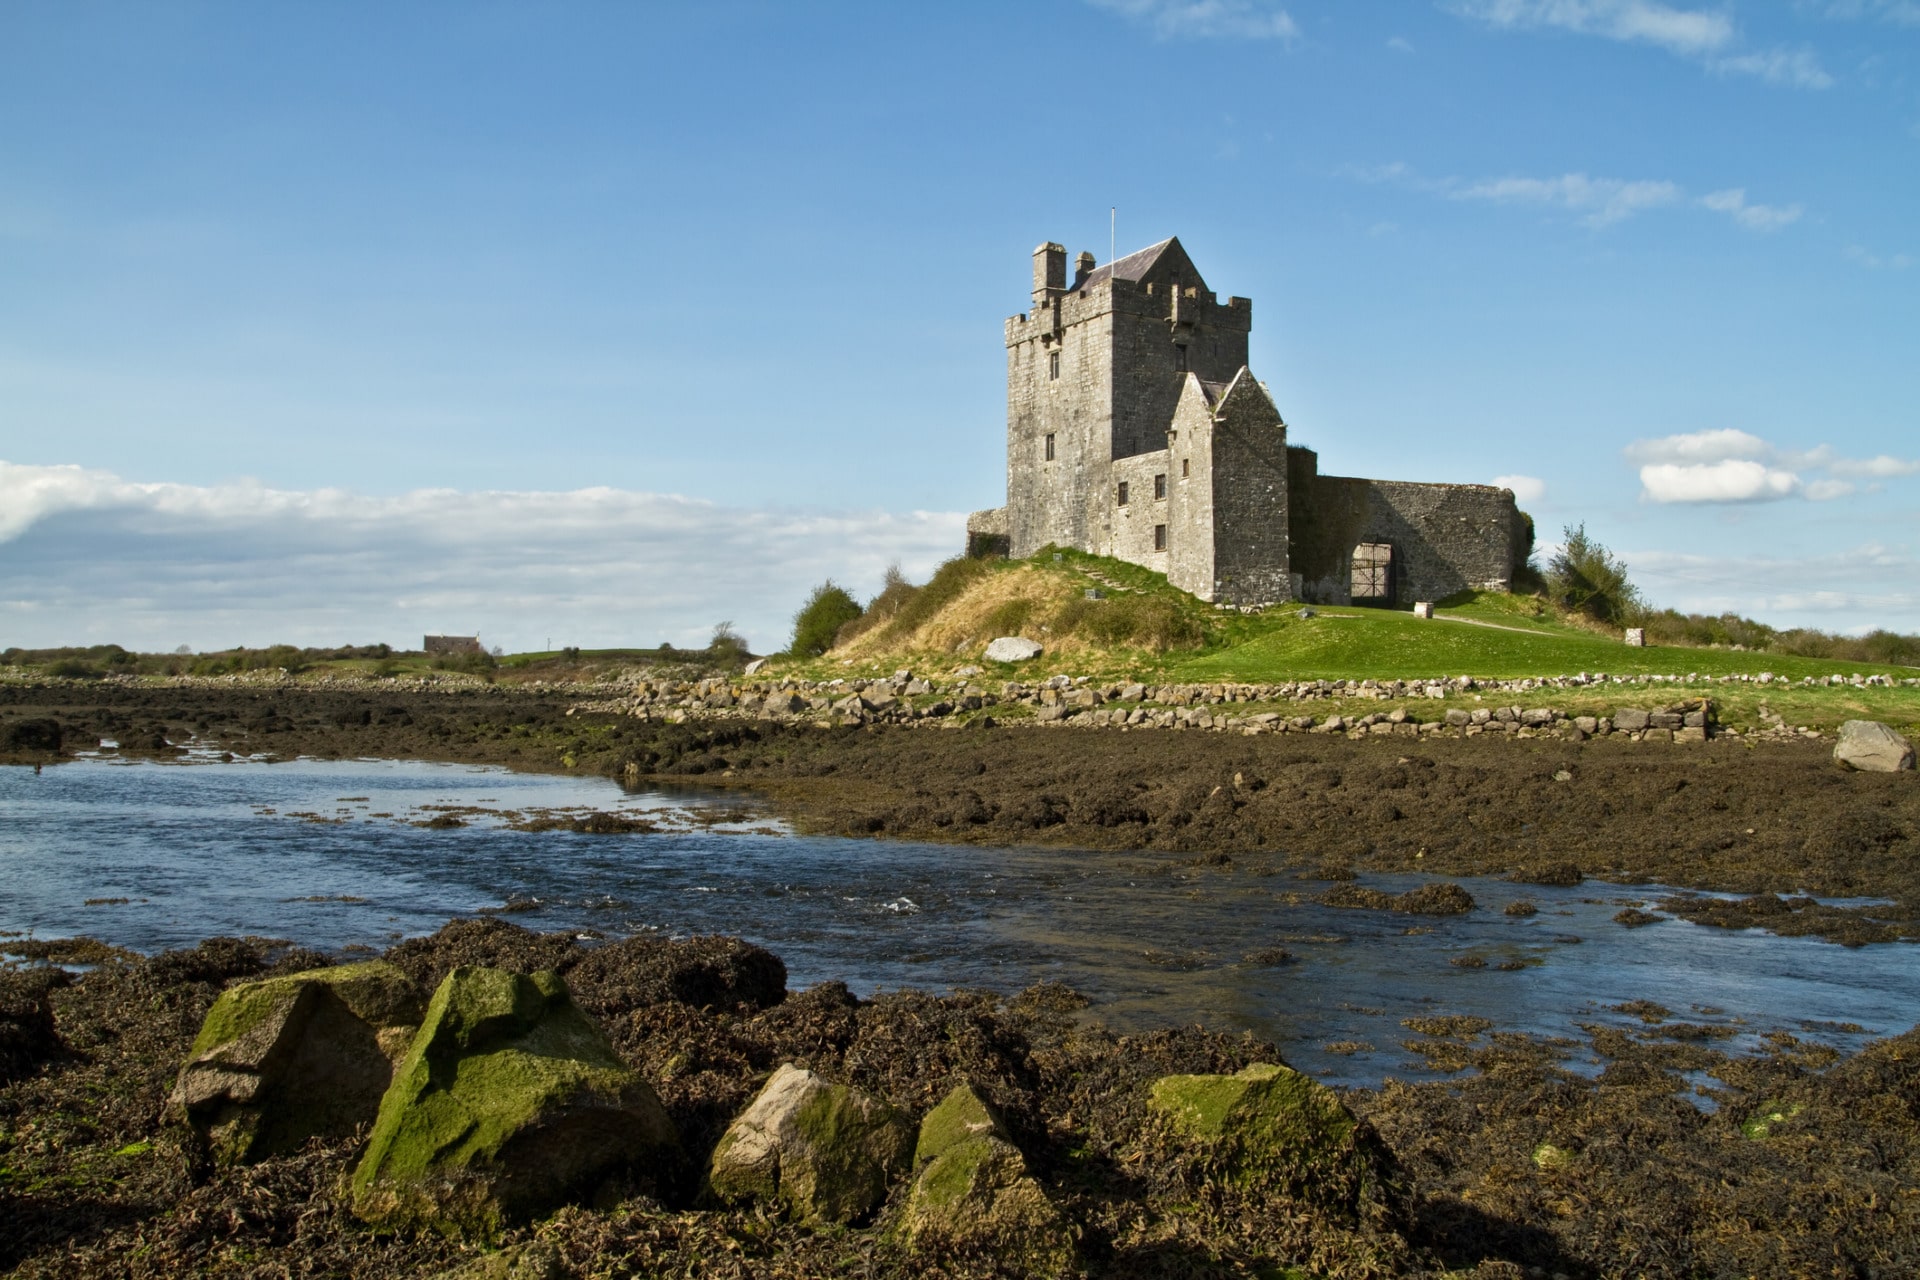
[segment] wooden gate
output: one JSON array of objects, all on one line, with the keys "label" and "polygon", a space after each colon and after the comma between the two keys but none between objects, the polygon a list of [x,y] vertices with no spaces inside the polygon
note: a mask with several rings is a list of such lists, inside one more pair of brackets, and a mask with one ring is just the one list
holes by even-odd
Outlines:
[{"label": "wooden gate", "polygon": [[1354,604],[1392,604],[1392,550],[1388,543],[1366,543],[1357,545],[1351,559],[1350,596]]}]

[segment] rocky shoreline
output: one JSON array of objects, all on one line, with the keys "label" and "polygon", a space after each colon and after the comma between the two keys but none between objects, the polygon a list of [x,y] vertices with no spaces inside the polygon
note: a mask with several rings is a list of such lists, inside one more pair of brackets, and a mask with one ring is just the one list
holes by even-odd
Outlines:
[{"label": "rocky shoreline", "polygon": [[[1481,1020],[1443,1014],[1407,1020],[1408,1044],[1436,1077],[1326,1095],[1310,1142],[1285,1126],[1255,1129],[1303,1154],[1280,1164],[1249,1164],[1248,1138],[1221,1145],[1218,1125],[1262,1102],[1282,1060],[1273,1045],[1191,1029],[1119,1037],[1086,1021],[1072,992],[1044,985],[1014,996],[890,994],[858,1001],[837,983],[787,993],[779,960],[735,940],[593,942],[465,920],[341,971],[340,982],[375,983],[378,1026],[419,1018],[418,993],[440,988],[429,1049],[450,1034],[448,984],[516,975],[591,1021],[622,1071],[658,1097],[675,1155],[607,1169],[564,1200],[461,1232],[363,1220],[386,1201],[366,1198],[367,1125],[219,1159],[182,1111],[183,1064],[220,1058],[215,1001],[326,984],[330,957],[258,940],[217,940],[147,959],[94,947],[87,973],[37,969],[0,974],[0,1208],[13,1228],[0,1243],[0,1264],[23,1276],[591,1276],[1108,1276],[1614,1276],[1912,1274],[1920,1254],[1920,1030],[1874,1042],[1850,1058],[1778,1033],[1759,1056],[1728,1057],[1682,1015],[1640,1001],[1595,1018],[1579,1043],[1491,1033]],[[842,1226],[748,1178],[725,1195],[703,1189],[747,1118],[784,1134],[774,1083],[803,1077],[800,1093],[942,1133],[926,1160],[891,1157],[872,1207]],[[930,1161],[974,1132],[963,1167],[1001,1160],[1008,1208],[1026,1233],[982,1242],[926,1231]],[[473,1051],[494,1053],[533,1024],[495,1022]],[[252,1071],[238,1057],[213,1074]]]}]

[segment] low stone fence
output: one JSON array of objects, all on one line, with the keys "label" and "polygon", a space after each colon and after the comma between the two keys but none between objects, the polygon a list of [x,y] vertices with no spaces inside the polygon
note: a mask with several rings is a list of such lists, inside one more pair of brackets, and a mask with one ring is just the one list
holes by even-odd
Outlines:
[{"label": "low stone fence", "polygon": [[[1352,738],[1511,735],[1517,738],[1554,737],[1575,741],[1605,737],[1681,744],[1742,735],[1717,724],[1712,699],[1700,694],[1620,705],[1606,715],[1573,714],[1538,699],[1510,702],[1497,695],[1554,687],[1547,681],[1311,681],[1274,685],[1152,685],[1059,676],[1040,682],[981,682],[978,670],[943,680],[927,680],[904,670],[885,680],[641,682],[618,698],[578,704],[575,709],[681,722],[690,719],[758,719],[826,725],[883,724],[955,729],[977,721],[1045,727],[1189,730],[1259,734],[1310,733]],[[1475,697],[1475,707],[1434,705],[1431,716],[1399,705],[1385,711],[1365,711],[1355,703]],[[1778,724],[1757,736],[1792,738],[1820,735]],[[1595,693],[1603,681],[1587,676],[1583,685]],[[1583,687],[1578,677],[1565,687]]]}]

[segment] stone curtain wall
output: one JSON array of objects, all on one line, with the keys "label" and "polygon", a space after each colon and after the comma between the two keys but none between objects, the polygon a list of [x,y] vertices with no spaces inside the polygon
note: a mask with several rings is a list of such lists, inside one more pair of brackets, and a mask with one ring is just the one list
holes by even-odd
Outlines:
[{"label": "stone curtain wall", "polygon": [[1520,522],[1511,491],[1488,486],[1427,484],[1317,475],[1317,456],[1310,449],[1289,449],[1290,519],[1294,571],[1303,576],[1302,598],[1320,603],[1350,603],[1351,558],[1354,547],[1363,542],[1385,542],[1392,546],[1393,604],[1442,599],[1466,589],[1510,590]]}]

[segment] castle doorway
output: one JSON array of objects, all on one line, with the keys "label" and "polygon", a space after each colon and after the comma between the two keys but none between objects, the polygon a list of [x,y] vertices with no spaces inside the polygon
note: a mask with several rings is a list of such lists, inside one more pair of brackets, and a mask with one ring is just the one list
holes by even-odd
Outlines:
[{"label": "castle doorway", "polygon": [[1391,605],[1393,601],[1392,574],[1392,547],[1385,543],[1363,543],[1355,547],[1351,560],[1350,595],[1353,604]]}]

